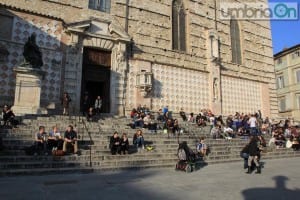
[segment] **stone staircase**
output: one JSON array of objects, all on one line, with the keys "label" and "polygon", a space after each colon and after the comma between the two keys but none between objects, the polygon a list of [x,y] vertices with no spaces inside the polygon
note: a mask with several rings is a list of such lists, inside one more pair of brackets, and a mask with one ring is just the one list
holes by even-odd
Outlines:
[{"label": "stone staircase", "polygon": [[[136,132],[127,125],[130,121],[129,119],[120,117],[106,117],[96,122],[87,122],[85,118],[78,116],[73,116],[69,117],[63,116],[45,116],[39,117],[24,118],[19,128],[14,130],[8,129],[1,129],[0,133],[3,139],[5,149],[0,152],[0,176],[35,174],[40,175],[46,174],[71,173],[87,173],[95,171],[128,169],[141,168],[156,168],[166,167],[173,168],[177,160],[176,154],[178,146],[178,141],[187,141],[190,147],[194,149],[198,138],[201,136],[208,136],[209,132],[209,126],[200,128],[192,124],[181,122],[185,132],[178,138],[171,136],[170,138],[160,130],[155,135],[144,129],[144,137],[146,142],[155,148],[151,151],[144,150],[138,151],[133,147],[131,147],[131,154],[123,155],[111,155],[109,148],[109,139],[114,131],[118,131],[120,134],[124,132],[128,134],[130,143],[132,145],[132,136]],[[68,155],[60,157],[50,155],[46,156],[29,156],[25,154],[24,148],[33,145],[34,135],[40,125],[46,126],[46,131],[50,131],[52,126],[57,125],[62,133],[69,124],[73,125],[78,132],[80,156],[72,155]],[[215,140],[207,138],[205,142],[209,145],[211,152],[205,160],[197,160],[198,166],[209,164],[214,164],[228,162],[242,162],[240,155],[240,151],[247,141],[242,139],[222,140]],[[266,152],[262,155],[263,160],[288,157],[300,156],[300,152],[295,152],[289,149],[274,149],[268,148]]]}]

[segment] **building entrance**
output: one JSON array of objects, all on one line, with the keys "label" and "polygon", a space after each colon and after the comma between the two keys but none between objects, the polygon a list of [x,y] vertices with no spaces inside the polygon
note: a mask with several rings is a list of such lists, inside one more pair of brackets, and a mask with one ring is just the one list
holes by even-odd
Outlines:
[{"label": "building entrance", "polygon": [[110,84],[111,62],[111,52],[96,49],[88,48],[84,48],[83,59],[82,83],[81,94],[81,111],[83,108],[83,99],[85,95],[88,95],[89,101],[90,106],[94,106],[95,99],[100,95],[102,100],[102,104],[101,113],[110,113]]}]

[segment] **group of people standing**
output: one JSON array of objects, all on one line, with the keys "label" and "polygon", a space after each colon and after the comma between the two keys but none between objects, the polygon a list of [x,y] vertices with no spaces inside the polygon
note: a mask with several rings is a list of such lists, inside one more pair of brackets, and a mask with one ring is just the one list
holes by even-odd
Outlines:
[{"label": "group of people standing", "polygon": [[[102,100],[100,96],[96,96],[98,97],[94,100],[94,102],[91,100],[88,94],[85,94],[85,95],[82,101],[81,108],[82,115],[87,117],[88,121],[93,121],[95,115],[100,115],[101,110],[102,106]],[[72,102],[70,95],[66,92],[65,92],[61,100],[61,103],[63,107],[63,115],[69,115],[69,109],[71,100]]]}]

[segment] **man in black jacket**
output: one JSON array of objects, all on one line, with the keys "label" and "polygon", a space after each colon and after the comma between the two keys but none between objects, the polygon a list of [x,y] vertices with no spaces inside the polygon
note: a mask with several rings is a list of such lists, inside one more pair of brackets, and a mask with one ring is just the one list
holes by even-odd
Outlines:
[{"label": "man in black jacket", "polygon": [[248,174],[251,173],[251,166],[253,160],[255,164],[257,169],[256,173],[259,174],[261,173],[261,169],[258,161],[259,150],[256,137],[254,136],[252,136],[249,143],[248,148],[248,152],[249,156],[248,161],[248,170],[247,172]]}]

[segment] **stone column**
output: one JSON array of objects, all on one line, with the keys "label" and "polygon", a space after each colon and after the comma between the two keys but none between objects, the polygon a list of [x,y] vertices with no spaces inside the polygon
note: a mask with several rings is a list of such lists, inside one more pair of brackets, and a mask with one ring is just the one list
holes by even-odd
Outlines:
[{"label": "stone column", "polygon": [[222,114],[222,105],[221,78],[221,67],[220,69],[221,63],[221,59],[219,55],[219,38],[216,30],[209,30],[208,33],[207,45],[208,47],[208,52],[207,52],[210,75],[209,77],[210,93],[210,104],[212,112],[217,115]]},{"label": "stone column", "polygon": [[126,84],[128,69],[128,63],[126,51],[126,43],[118,42],[118,44],[117,42],[112,50],[112,61],[111,76],[111,80],[110,84],[111,84],[110,90],[111,100],[111,113],[113,113],[117,115],[125,115],[126,90]]},{"label": "stone column", "polygon": [[15,97],[13,109],[14,113],[19,115],[30,114],[47,114],[47,110],[40,107],[41,84],[42,79],[45,74],[45,72],[39,69],[27,67],[15,67],[14,70],[16,74],[16,80]]}]

